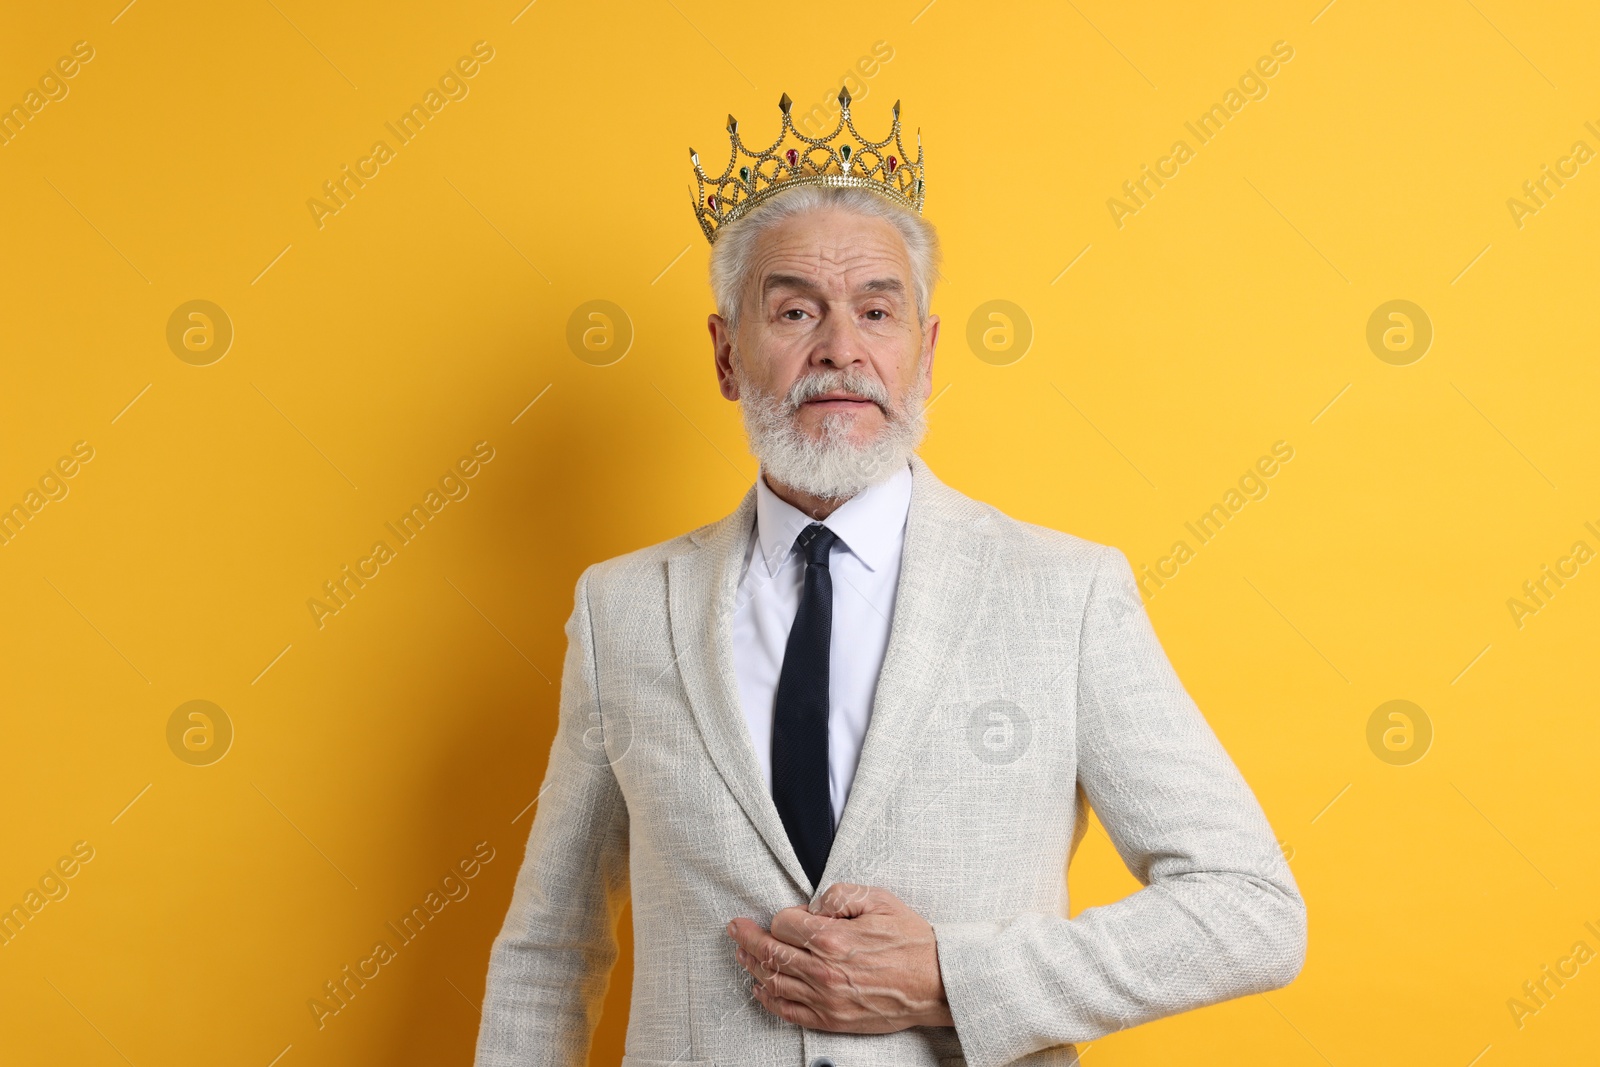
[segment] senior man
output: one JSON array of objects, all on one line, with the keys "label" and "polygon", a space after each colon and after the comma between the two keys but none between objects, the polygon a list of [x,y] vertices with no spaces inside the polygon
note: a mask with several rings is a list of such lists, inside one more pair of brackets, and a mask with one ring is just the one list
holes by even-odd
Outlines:
[{"label": "senior man", "polygon": [[[1145,1021],[1289,983],[1303,967],[1306,909],[1261,807],[1174,673],[1144,611],[1121,551],[1014,519],[943,484],[917,455],[941,322],[928,310],[940,252],[923,208],[923,157],[906,158],[896,104],[889,138],[862,138],[842,92],[839,128],[826,138],[801,137],[782,98],[783,128],[770,148],[746,148],[730,116],[731,162],[714,178],[696,166],[696,214],[712,246],[712,350],[721,395],[737,402],[760,473],[731,515],[672,540],[587,567],[577,582],[554,742],[509,912],[492,950],[476,1062],[481,1067],[584,1063],[617,950],[614,926],[626,894],[633,903],[634,974],[624,1067],[1075,1064],[1075,1044]],[[1065,874],[1093,808],[1142,889],[1070,919]]]}]

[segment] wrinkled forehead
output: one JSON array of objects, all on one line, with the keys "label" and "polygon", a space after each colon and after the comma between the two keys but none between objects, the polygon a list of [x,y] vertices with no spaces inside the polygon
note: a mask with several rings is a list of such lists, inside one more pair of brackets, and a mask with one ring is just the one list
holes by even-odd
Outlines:
[{"label": "wrinkled forehead", "polygon": [[802,213],[768,227],[754,242],[746,283],[747,291],[761,298],[778,289],[807,287],[829,296],[843,296],[871,290],[911,293],[912,271],[908,249],[898,230],[887,220],[847,211],[831,210]]}]

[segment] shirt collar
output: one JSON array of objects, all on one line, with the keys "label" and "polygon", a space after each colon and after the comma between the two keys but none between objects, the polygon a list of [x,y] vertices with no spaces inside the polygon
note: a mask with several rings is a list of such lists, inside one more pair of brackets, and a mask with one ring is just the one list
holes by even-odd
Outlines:
[{"label": "shirt collar", "polygon": [[[876,571],[890,562],[895,550],[902,542],[912,493],[912,474],[909,463],[885,481],[868,487],[849,499],[822,521],[869,570]],[[756,528],[760,551],[770,576],[775,577],[785,564],[799,534],[813,519],[781,498],[767,485],[763,471],[758,471],[756,486]]]}]

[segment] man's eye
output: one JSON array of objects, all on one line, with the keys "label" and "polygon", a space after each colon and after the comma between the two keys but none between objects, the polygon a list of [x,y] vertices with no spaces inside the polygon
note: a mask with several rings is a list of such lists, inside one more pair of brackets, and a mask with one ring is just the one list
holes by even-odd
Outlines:
[{"label": "man's eye", "polygon": [[782,317],[787,318],[791,321],[799,321],[798,316],[803,316],[807,313],[802,309],[793,308],[785,310],[782,314]]},{"label": "man's eye", "polygon": [[873,317],[871,321],[880,321],[885,317],[887,313],[881,309],[872,309],[865,313],[870,317]]}]

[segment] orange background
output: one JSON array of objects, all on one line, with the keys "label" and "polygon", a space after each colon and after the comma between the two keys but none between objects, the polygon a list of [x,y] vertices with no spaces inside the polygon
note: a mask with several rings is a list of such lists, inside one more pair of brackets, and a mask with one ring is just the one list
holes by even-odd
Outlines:
[{"label": "orange background", "polygon": [[[1178,671],[1264,802],[1310,905],[1310,961],[1294,985],[1091,1043],[1090,1063],[1570,1063],[1596,1046],[1600,983],[1590,962],[1519,1020],[1507,1003],[1581,941],[1600,951],[1594,703],[1600,576],[1593,562],[1560,564],[1578,540],[1600,549],[1593,299],[1600,179],[1572,147],[1600,148],[1595,14],[1547,3],[1137,5],[932,3],[717,6],[694,0],[358,5],[112,1],[18,8],[0,39],[0,102],[26,109],[0,146],[6,253],[1,264],[0,505],[26,509],[0,549],[5,727],[0,905],[41,903],[0,951],[0,1027],[9,1061],[87,1064],[468,1064],[490,942],[503,918],[552,734],[563,626],[582,567],[725,515],[755,475],[735,409],[716,395],[705,328],[707,247],[688,209],[689,144],[719,160],[729,110],[758,141],[786,90],[803,110],[828,100],[851,70],[859,121],[876,136],[896,98],[927,144],[929,213],[947,246],[928,461],[947,482],[1014,515],[1113,545],[1170,575],[1148,608]],[[1075,910],[1121,897],[1135,885],[1095,829],[1071,874]],[[1294,452],[1203,546],[1185,530],[1281,440]],[[1368,319],[1392,299],[1414,303],[1433,331],[1429,346],[1369,347]],[[348,1005],[319,1019],[307,1004],[384,937],[399,947]],[[1282,41],[1293,53],[1238,102],[1206,143],[1186,130]],[[616,351],[569,347],[568,318],[594,299],[617,305]],[[478,42],[493,55],[446,84],[423,130],[402,144],[385,127],[423,99]],[[382,139],[393,152],[335,214],[307,207]],[[623,956],[593,1060],[619,1060],[630,978]],[[332,615],[307,608],[348,565],[374,575]],[[1548,564],[1570,569],[1530,615],[1507,607]],[[435,488],[439,509],[411,544],[386,529]],[[435,890],[438,912],[411,944],[385,931]],[[1134,205],[1123,190],[1148,164],[1171,175]],[[58,83],[45,77],[82,40],[93,55]],[[493,453],[469,478],[443,480],[477,446]],[[1390,700],[1414,704],[1407,720],[1371,719]],[[381,537],[394,558],[361,564]],[[1187,538],[1193,558],[1161,564]]]}]

